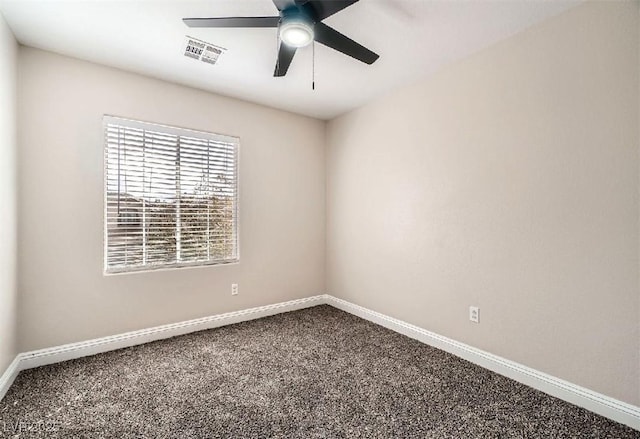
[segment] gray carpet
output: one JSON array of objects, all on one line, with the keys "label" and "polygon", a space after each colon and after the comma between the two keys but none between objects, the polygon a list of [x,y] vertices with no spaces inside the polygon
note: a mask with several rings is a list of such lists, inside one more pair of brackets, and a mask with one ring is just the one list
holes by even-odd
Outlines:
[{"label": "gray carpet", "polygon": [[519,438],[640,438],[640,433],[423,344],[325,305],[285,314],[21,372],[0,406],[0,437],[83,438]]}]

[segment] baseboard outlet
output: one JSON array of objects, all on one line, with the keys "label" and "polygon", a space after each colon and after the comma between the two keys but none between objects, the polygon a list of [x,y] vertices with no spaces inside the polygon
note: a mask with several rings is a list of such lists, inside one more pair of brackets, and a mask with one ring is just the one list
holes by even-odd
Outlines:
[{"label": "baseboard outlet", "polygon": [[16,357],[0,377],[0,402],[13,383],[18,374],[20,370],[19,367],[20,363],[19,356]]},{"label": "baseboard outlet", "polygon": [[615,399],[506,359],[481,350],[405,322],[349,302],[329,295],[325,295],[326,303],[334,307],[402,334],[434,347],[445,351],[502,375],[558,398],[640,431],[640,408]]},{"label": "baseboard outlet", "polygon": [[19,354],[16,376],[19,371],[70,360],[173,337],[198,331],[210,329],[310,307],[325,303],[325,295],[319,295],[311,297],[237,311],[135,331],[77,343],[73,343]]}]

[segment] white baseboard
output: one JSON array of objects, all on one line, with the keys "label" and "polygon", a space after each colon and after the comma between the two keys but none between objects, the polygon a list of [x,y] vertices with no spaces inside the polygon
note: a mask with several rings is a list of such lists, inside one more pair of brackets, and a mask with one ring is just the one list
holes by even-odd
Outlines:
[{"label": "white baseboard", "polygon": [[558,398],[640,431],[640,408],[623,402],[517,363],[429,331],[402,321],[351,303],[329,295],[325,295],[326,303],[339,309],[362,318],[462,358],[490,370]]},{"label": "white baseboard", "polygon": [[19,354],[19,370],[23,370],[83,357],[181,335],[228,325],[310,307],[326,303],[324,295],[319,295],[301,299],[237,311],[181,322],[100,338],[82,342],[68,344]]},{"label": "white baseboard", "polygon": [[4,396],[20,371],[123,348],[203,330],[219,327],[310,307],[326,303],[325,295],[320,295],[311,297],[237,311],[130,332],[112,336],[74,343],[19,354],[0,378],[0,401]]},{"label": "white baseboard", "polygon": [[325,294],[307,298],[285,302],[155,327],[97,339],[39,350],[19,354],[0,378],[0,400],[2,399],[20,371],[32,368],[74,359],[194,332],[223,326],[323,304],[327,304],[452,354],[553,396],[571,403],[640,431],[640,408],[606,396],[525,366],[399,320],[332,296]]},{"label": "white baseboard", "polygon": [[8,367],[4,373],[0,377],[0,402],[13,383],[19,372],[19,362],[20,364],[19,356],[17,356]]}]

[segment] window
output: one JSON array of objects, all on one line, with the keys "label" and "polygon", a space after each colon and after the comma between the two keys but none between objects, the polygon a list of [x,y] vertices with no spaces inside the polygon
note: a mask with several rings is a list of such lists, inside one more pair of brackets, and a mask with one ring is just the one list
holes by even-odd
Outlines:
[{"label": "window", "polygon": [[236,262],[238,258],[238,155],[239,139],[232,137],[106,116],[104,120],[105,146],[105,244],[104,273],[112,273]]}]

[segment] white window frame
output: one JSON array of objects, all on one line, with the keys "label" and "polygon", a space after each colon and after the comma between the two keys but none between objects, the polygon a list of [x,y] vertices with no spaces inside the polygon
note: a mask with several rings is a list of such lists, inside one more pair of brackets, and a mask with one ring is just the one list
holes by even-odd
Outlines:
[{"label": "white window frame", "polygon": [[[103,180],[104,184],[103,193],[103,272],[104,276],[155,271],[162,271],[185,268],[206,267],[235,264],[240,262],[240,221],[239,216],[240,188],[239,175],[240,141],[238,137],[190,129],[108,115],[104,115],[102,127],[103,139],[103,167],[104,171]],[[235,186],[235,199],[233,216],[235,220],[234,224],[235,234],[235,257],[226,259],[193,261],[156,264],[147,264],[134,266],[116,267],[108,267],[108,260],[108,170],[107,153],[108,149],[107,132],[107,127],[114,124],[136,129],[149,130],[163,133],[168,135],[194,137],[199,139],[217,142],[230,143],[234,144]],[[179,239],[180,229],[179,217],[176,222],[176,239]]]}]

